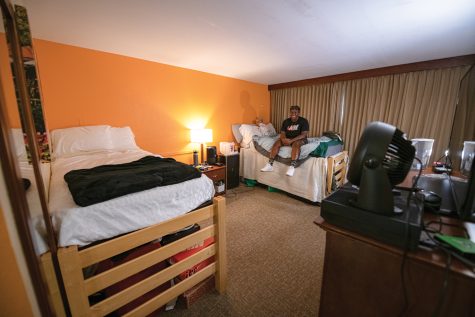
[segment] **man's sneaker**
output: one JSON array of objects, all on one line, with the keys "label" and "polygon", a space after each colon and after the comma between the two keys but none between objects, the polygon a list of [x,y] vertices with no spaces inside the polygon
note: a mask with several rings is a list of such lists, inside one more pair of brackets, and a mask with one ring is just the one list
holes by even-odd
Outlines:
[{"label": "man's sneaker", "polygon": [[260,170],[263,172],[268,172],[273,171],[273,166],[269,163],[268,163]]},{"label": "man's sneaker", "polygon": [[294,166],[290,166],[287,171],[286,175],[289,176],[293,176],[294,174],[295,168]]}]

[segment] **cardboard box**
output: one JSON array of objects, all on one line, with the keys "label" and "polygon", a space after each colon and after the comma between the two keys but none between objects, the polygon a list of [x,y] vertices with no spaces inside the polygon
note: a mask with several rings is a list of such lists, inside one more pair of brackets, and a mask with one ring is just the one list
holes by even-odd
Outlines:
[{"label": "cardboard box", "polygon": [[[177,263],[196,253],[201,250],[214,243],[214,239],[215,238],[211,237],[205,240],[204,240],[202,244],[193,247],[183,251],[171,257],[169,260],[170,263],[173,264]],[[213,262],[214,262],[214,256],[213,256],[203,261],[181,273],[178,276],[180,280],[183,280],[197,272]]]},{"label": "cardboard box", "polygon": [[190,289],[184,292],[184,293],[181,297],[186,307],[187,308],[188,308],[200,298],[207,293],[215,289],[215,279],[214,275],[212,275],[207,278]]}]

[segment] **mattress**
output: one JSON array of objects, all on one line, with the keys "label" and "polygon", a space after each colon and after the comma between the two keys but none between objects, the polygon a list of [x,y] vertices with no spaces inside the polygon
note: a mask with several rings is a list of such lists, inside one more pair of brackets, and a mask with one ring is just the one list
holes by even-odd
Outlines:
[{"label": "mattress", "polygon": [[274,169],[272,172],[261,172],[260,169],[268,162],[268,158],[257,152],[252,144],[248,149],[241,149],[240,154],[240,175],[244,178],[256,180],[260,183],[273,187],[314,202],[320,202],[325,198],[327,167],[327,160],[323,158],[310,157],[298,167],[295,170],[294,176],[290,177],[285,175],[289,166],[276,161],[275,160],[273,165]]},{"label": "mattress", "polygon": [[49,208],[54,226],[58,236],[58,244],[62,247],[73,245],[85,246],[93,242],[110,238],[174,218],[196,208],[203,203],[213,198],[215,192],[213,182],[204,175],[198,178],[174,185],[157,187],[147,190],[119,197],[103,202],[85,207],[79,207],[74,202],[72,196],[64,179],[64,175],[71,170],[89,168],[106,164],[117,164],[130,162],[152,154],[142,150],[135,150],[124,152],[96,152],[85,155],[57,158],[51,164],[52,174],[50,185],[50,191]]}]

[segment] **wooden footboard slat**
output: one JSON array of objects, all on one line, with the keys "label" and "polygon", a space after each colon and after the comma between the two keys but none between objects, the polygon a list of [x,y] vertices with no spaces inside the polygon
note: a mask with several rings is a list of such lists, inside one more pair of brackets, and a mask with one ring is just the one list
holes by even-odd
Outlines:
[{"label": "wooden footboard slat", "polygon": [[327,194],[329,194],[333,191],[332,189],[333,181],[335,181],[337,189],[338,188],[345,184],[344,183],[346,179],[347,161],[348,155],[347,151],[343,151],[339,153],[332,156],[328,157],[327,166]]},{"label": "wooden footboard slat", "polygon": [[226,208],[225,199],[221,197],[215,197],[214,200],[214,221],[217,225],[217,236],[216,243],[218,247],[217,254],[217,268],[215,282],[215,287],[221,294],[225,292],[227,283],[227,266],[226,243]]},{"label": "wooden footboard slat", "polygon": [[215,263],[213,263],[208,266],[164,292],[152,299],[138,307],[132,311],[124,315],[124,317],[141,316],[146,316],[164,305],[171,300],[175,298],[181,294],[188,289],[192,287],[205,279],[215,273],[216,269]]},{"label": "wooden footboard slat", "polygon": [[336,161],[340,161],[345,160],[345,159],[347,155],[347,151],[343,151],[339,153],[332,156],[332,158]]},{"label": "wooden footboard slat", "polygon": [[133,248],[154,240],[165,235],[179,230],[193,224],[213,217],[213,206],[208,206],[201,209],[169,220],[128,234],[83,250],[79,252],[80,262],[81,267],[83,268],[129,250]]},{"label": "wooden footboard slat", "polygon": [[[168,281],[169,281],[171,276],[176,276],[197,264],[216,254],[216,246],[213,244],[191,256],[167,268],[116,294],[91,307],[93,314],[99,316],[103,316],[114,311],[124,305],[124,303],[129,302],[150,291]],[[156,309],[162,306],[161,304]]]},{"label": "wooden footboard slat", "polygon": [[215,235],[215,225],[211,225],[211,226],[204,228],[197,232],[176,241],[170,244],[148,253],[140,257],[136,258],[102,273],[94,276],[85,281],[86,293],[90,295],[122,280],[172,256],[190,247],[203,241],[206,239]]},{"label": "wooden footboard slat", "polygon": [[46,252],[40,256],[40,266],[43,275],[46,281],[49,293],[49,297],[50,303],[54,311],[56,317],[61,317],[65,316],[65,312],[59,288],[53,263],[52,256],[50,252]]},{"label": "wooden footboard slat", "polygon": [[334,160],[331,156],[327,160],[327,185],[326,190],[327,188],[327,194],[331,193],[332,185],[333,172]]},{"label": "wooden footboard slat", "polygon": [[61,272],[69,303],[73,316],[90,316],[89,302],[86,294],[82,270],[80,266],[79,254],[76,246],[67,247],[58,249],[58,259],[60,263]]},{"label": "wooden footboard slat", "polygon": [[334,169],[334,173],[336,173],[343,169],[345,166],[346,165],[339,163],[341,164],[336,165]]},{"label": "wooden footboard slat", "polygon": [[[226,233],[225,212],[226,206],[224,197],[215,197],[213,201],[213,206],[209,206],[159,224],[131,233],[83,250],[79,252],[77,245],[58,249],[58,258],[72,316],[99,316],[112,312],[167,281],[191,267],[214,255],[215,262],[130,312],[127,316],[144,316],[154,311],[212,274],[216,274],[216,287],[221,294],[226,288]],[[95,277],[85,280],[83,274],[83,268],[102,260],[124,252],[195,223],[200,223],[206,220],[212,220],[212,224],[190,235],[121,265]],[[166,269],[159,272],[98,303],[91,307],[89,304],[88,295],[124,279],[152,266],[194,244],[198,243],[211,236],[215,236],[215,244],[208,247]]]}]

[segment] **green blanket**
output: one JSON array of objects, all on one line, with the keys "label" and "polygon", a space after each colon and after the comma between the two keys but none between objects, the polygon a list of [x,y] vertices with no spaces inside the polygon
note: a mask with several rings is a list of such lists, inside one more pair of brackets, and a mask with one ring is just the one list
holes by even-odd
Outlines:
[{"label": "green blanket", "polygon": [[344,143],[337,139],[333,139],[333,140],[326,142],[320,142],[319,146],[309,154],[309,156],[318,157],[326,157],[326,154],[329,146],[330,146],[342,144]]}]

